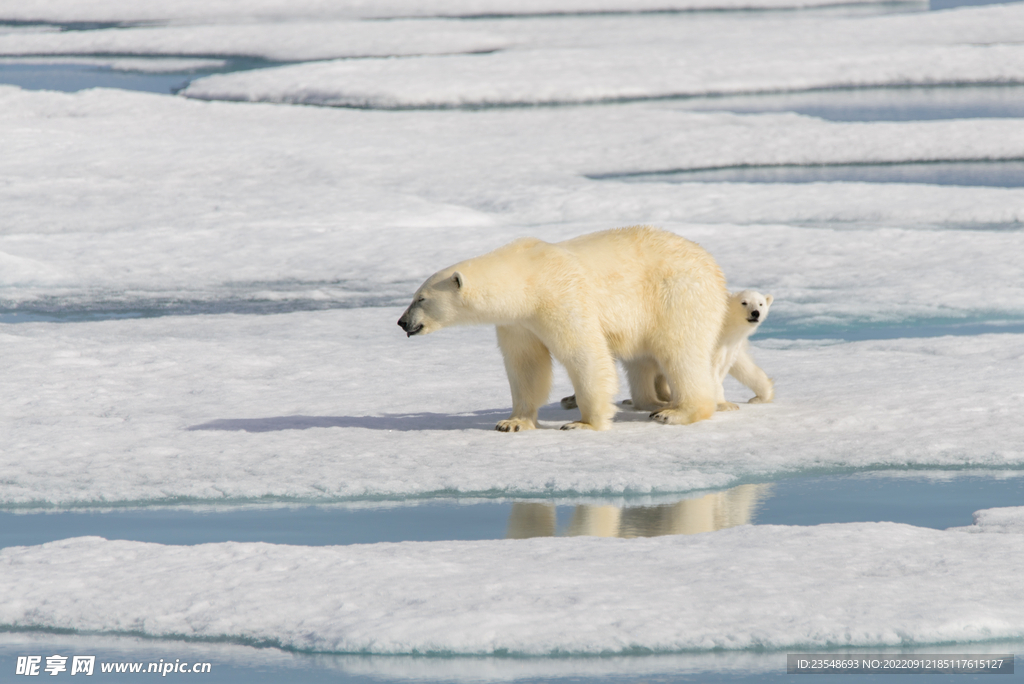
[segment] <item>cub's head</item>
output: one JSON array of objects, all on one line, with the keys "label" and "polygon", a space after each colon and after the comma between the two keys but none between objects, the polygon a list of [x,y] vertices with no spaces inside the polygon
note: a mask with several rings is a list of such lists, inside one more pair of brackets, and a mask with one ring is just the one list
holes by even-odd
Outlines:
[{"label": "cub's head", "polygon": [[398,325],[410,336],[421,334],[426,334],[458,322],[459,315],[463,307],[462,300],[464,277],[460,272],[447,269],[432,276],[417,290],[410,305],[398,321]]},{"label": "cub's head", "polygon": [[773,295],[764,295],[754,290],[744,290],[730,296],[730,313],[734,318],[739,317],[754,326],[758,325],[766,319],[773,300]]}]

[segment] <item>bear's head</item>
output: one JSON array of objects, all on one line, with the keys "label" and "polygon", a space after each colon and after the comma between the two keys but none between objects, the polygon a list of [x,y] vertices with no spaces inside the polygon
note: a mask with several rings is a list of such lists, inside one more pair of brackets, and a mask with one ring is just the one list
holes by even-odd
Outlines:
[{"label": "bear's head", "polygon": [[754,290],[744,290],[729,297],[732,317],[740,317],[748,323],[754,326],[758,325],[766,319],[773,300],[773,295],[764,295]]},{"label": "bear's head", "polygon": [[410,305],[398,321],[398,325],[410,336],[421,334],[426,334],[447,326],[459,323],[465,307],[462,300],[464,277],[460,272],[449,269],[431,276],[416,292]]}]

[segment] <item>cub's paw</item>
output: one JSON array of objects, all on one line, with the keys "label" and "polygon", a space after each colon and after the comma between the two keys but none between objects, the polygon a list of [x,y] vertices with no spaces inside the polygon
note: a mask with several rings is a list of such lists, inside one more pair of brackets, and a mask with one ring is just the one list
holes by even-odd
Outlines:
[{"label": "cub's paw", "polygon": [[516,432],[526,430],[531,430],[536,428],[535,422],[523,419],[509,419],[500,421],[495,425],[495,430],[503,432]]},{"label": "cub's paw", "polygon": [[563,409],[568,410],[579,408],[576,399],[576,394],[561,398],[560,404]]},{"label": "cub's paw", "polygon": [[732,402],[723,402],[717,404],[717,411],[734,411],[739,409],[738,405]]},{"label": "cub's paw", "polygon": [[572,430],[583,429],[592,430],[596,429],[591,424],[580,421],[574,421],[561,426],[560,430]]},{"label": "cub's paw", "polygon": [[755,396],[748,401],[748,403],[753,404],[772,403],[774,397],[765,397]]}]

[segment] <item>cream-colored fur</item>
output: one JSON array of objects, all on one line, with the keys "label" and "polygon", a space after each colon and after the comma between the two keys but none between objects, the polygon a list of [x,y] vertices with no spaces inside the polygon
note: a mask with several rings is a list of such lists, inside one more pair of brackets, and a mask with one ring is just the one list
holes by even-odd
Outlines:
[{"label": "cream-colored fur", "polygon": [[[725,375],[730,374],[756,393],[749,403],[771,403],[774,397],[774,383],[756,364],[750,354],[748,339],[766,318],[773,299],[772,295],[763,295],[753,290],[744,290],[729,297],[728,307],[713,357],[713,365],[717,386],[717,411],[738,409],[737,404],[724,400],[724,384]],[[632,392],[632,400],[623,402],[644,410],[651,410],[669,400],[670,389],[663,375],[656,374],[654,381],[654,399],[642,396],[638,403],[637,393]],[[576,396],[572,395],[561,400],[561,405],[567,409],[576,408]]]},{"label": "cream-colored fur", "polygon": [[537,428],[537,410],[546,402],[551,387],[551,356],[564,364],[578,397],[581,419],[562,428],[608,429],[616,409],[612,402],[617,387],[616,358],[624,362],[634,398],[653,398],[655,377],[660,374],[666,378],[667,398],[654,406],[653,418],[667,424],[687,424],[711,417],[716,409],[717,388],[711,359],[726,310],[727,293],[724,278],[714,259],[698,245],[668,232],[641,225],[589,234],[553,245],[528,237],[438,272],[421,286],[398,323],[411,336],[458,324],[495,324],[511,388],[513,408],[509,419],[498,422],[496,429],[509,432]]},{"label": "cream-colored fur", "polygon": [[717,410],[736,410],[739,406],[725,400],[723,383],[726,375],[730,374],[756,394],[748,403],[771,403],[774,397],[774,383],[756,364],[750,354],[748,339],[766,318],[773,300],[772,295],[765,295],[753,290],[744,290],[730,296],[728,311],[720,336],[714,359],[714,367],[718,385]]}]

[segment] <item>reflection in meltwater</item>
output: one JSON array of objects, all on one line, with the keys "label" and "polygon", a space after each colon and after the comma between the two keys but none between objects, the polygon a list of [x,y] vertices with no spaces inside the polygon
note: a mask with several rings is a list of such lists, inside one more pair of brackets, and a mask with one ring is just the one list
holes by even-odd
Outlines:
[{"label": "reflection in meltwater", "polygon": [[[758,505],[771,495],[771,484],[748,484],[696,498],[684,499],[675,503],[649,506],[576,505],[565,535],[633,538],[680,534],[696,534],[752,523]],[[549,503],[518,502],[513,504],[508,525],[507,538],[518,539],[556,535],[556,505]]]}]

